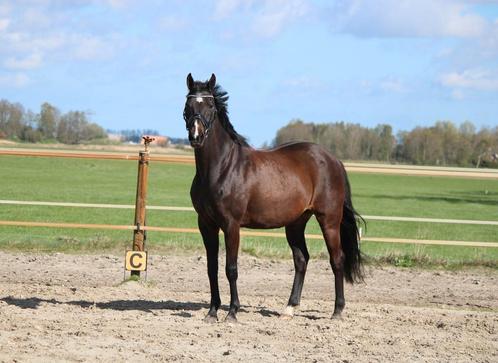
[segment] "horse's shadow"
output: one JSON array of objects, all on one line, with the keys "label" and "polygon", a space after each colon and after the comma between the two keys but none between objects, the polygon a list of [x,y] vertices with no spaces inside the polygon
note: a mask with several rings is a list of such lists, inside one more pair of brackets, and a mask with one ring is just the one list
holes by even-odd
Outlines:
[{"label": "horse's shadow", "polygon": [[43,303],[55,305],[68,305],[79,306],[82,308],[89,308],[94,307],[100,309],[107,309],[121,311],[129,311],[133,310],[147,312],[152,312],[156,310],[187,311],[196,311],[209,308],[209,304],[192,302],[181,302],[170,300],[161,301],[139,300],[117,300],[106,302],[98,302],[83,300],[61,301],[54,299],[45,299],[36,297],[22,298],[16,298],[9,296],[0,299],[2,301],[9,305],[13,305],[23,309],[37,309]]},{"label": "horse's shadow", "polygon": [[[170,300],[161,301],[141,300],[117,300],[105,302],[99,302],[84,300],[61,301],[54,299],[46,299],[37,297],[19,298],[9,296],[0,298],[0,300],[10,305],[16,306],[22,309],[38,309],[41,304],[64,305],[69,305],[78,306],[82,308],[90,308],[105,309],[120,311],[140,311],[150,313],[161,310],[176,311],[174,315],[184,317],[191,317],[190,311],[198,311],[203,309],[208,310],[210,305],[206,303],[188,302],[181,302]],[[277,312],[265,309],[261,309],[256,312],[266,317],[279,315]],[[228,306],[221,306],[219,310],[228,311]],[[242,307],[239,311],[244,312],[249,312]]]}]

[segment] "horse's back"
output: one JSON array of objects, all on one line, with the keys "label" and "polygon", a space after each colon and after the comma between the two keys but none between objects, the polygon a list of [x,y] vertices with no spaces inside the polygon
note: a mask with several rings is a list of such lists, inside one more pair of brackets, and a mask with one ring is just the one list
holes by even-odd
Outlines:
[{"label": "horse's back", "polygon": [[332,169],[341,171],[342,167],[341,162],[334,157],[330,152],[323,147],[317,144],[309,142],[289,142],[272,149],[260,151],[258,151],[263,159],[274,159],[280,161],[287,162],[288,159],[290,164],[296,164],[301,168],[307,169],[309,171],[313,168],[320,168],[318,169],[328,168],[321,171],[329,171]]}]

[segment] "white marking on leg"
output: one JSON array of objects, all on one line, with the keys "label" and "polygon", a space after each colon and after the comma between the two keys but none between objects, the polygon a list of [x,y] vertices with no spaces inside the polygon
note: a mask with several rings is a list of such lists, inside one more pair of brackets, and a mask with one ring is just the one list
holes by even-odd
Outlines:
[{"label": "white marking on leg", "polygon": [[284,309],[283,315],[290,316],[292,317],[294,314],[294,307],[292,306],[286,306],[285,311]]}]

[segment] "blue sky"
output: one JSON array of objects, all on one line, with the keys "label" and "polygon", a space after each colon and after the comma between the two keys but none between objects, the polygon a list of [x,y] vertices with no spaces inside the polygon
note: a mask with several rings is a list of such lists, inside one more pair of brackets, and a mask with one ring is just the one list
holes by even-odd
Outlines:
[{"label": "blue sky", "polygon": [[195,79],[205,80],[214,72],[219,82],[230,94],[229,110],[234,127],[256,146],[274,139],[277,130],[294,118],[317,122],[348,121],[371,127],[381,123],[390,123],[396,131],[410,129],[418,125],[432,125],[436,120],[471,121],[478,127],[498,125],[498,1],[488,0],[318,0],[314,1],[294,0],[168,0],[0,0],[0,97],[19,103],[36,112],[45,100],[65,111],[87,110],[92,112],[92,120],[109,129],[153,128],[168,136],[186,137],[182,112],[186,92],[185,77],[191,71]]}]

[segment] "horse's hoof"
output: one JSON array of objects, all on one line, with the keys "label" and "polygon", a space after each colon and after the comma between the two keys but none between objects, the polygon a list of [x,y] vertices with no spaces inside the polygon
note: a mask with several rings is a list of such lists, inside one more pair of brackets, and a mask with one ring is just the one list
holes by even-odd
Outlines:
[{"label": "horse's hoof", "polygon": [[205,319],[204,317],[204,322],[207,323],[212,324],[217,323],[218,319],[217,316],[210,315],[206,315]]},{"label": "horse's hoof", "polygon": [[231,323],[235,324],[239,322],[238,321],[235,315],[229,313],[226,317],[225,320],[226,323]]},{"label": "horse's hoof", "polygon": [[285,310],[280,314],[280,319],[285,320],[289,320],[293,319],[294,313],[294,307],[292,306],[286,306]]},{"label": "horse's hoof", "polygon": [[341,316],[341,312],[334,312],[331,318],[331,319],[335,320],[339,320],[342,321],[343,319],[342,314]]}]

